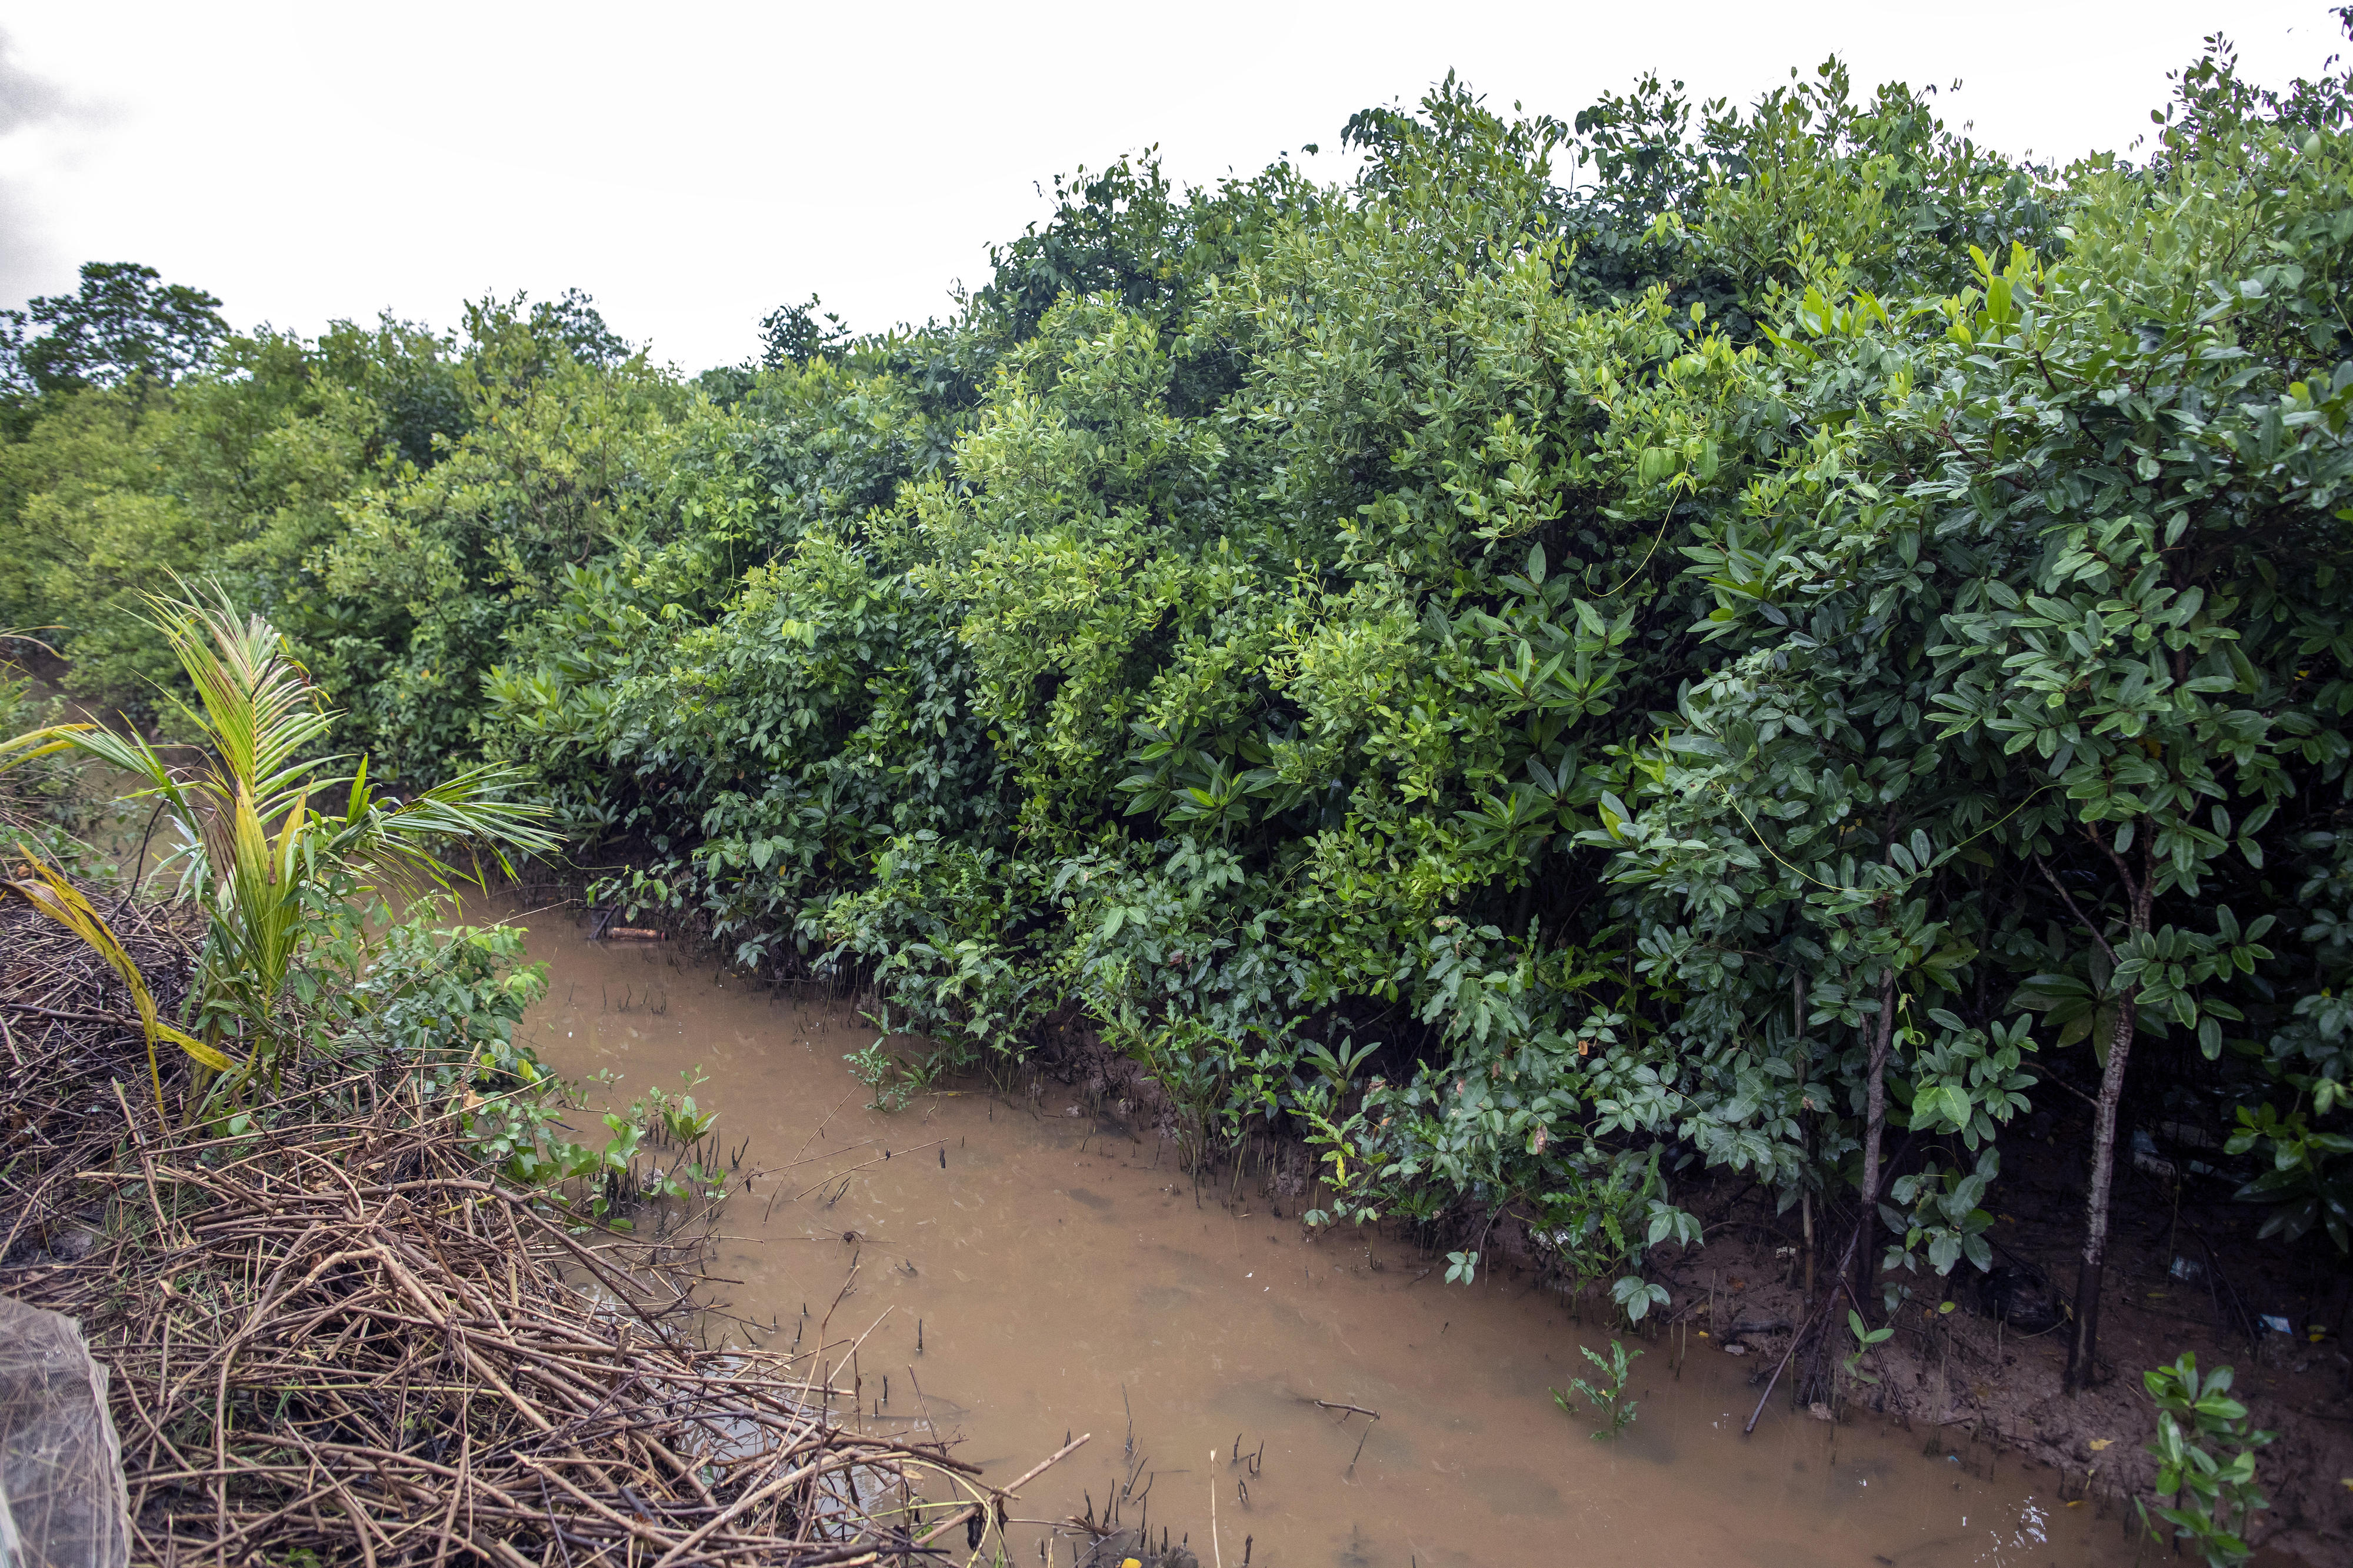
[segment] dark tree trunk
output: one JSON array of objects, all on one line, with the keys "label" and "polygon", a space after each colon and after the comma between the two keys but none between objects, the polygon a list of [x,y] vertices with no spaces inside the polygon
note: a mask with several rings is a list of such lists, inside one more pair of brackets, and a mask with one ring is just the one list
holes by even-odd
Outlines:
[{"label": "dark tree trunk", "polygon": [[[1806,1068],[1810,1058],[1805,1047],[1808,1023],[1806,979],[1802,971],[1793,973],[1793,1032],[1797,1044],[1802,1117],[1804,1108],[1810,1108],[1810,1097],[1805,1093],[1808,1079]],[[1810,1189],[1801,1184],[1799,1195],[1804,1247],[1804,1300],[1808,1311],[1811,1310],[1816,1286],[1817,1246]],[[1814,1152],[1811,1117],[1805,1117],[1800,1125],[1805,1129],[1806,1152],[1810,1167]]]},{"label": "dark tree trunk", "polygon": [[1897,973],[1892,960],[1882,986],[1878,1024],[1869,1058],[1866,1097],[1866,1125],[1862,1153],[1861,1233],[1866,1242],[1856,1248],[1854,1293],[1859,1303],[1868,1299],[1868,1283],[1875,1275],[1873,1243],[1882,1173],[1881,1152],[1885,1117],[1885,1069],[1892,1040]]}]

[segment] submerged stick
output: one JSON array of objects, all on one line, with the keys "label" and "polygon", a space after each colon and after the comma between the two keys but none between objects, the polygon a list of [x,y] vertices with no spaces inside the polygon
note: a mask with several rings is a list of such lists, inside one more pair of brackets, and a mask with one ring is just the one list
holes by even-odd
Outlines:
[{"label": "submerged stick", "polygon": [[1324,1409],[1365,1415],[1376,1420],[1380,1419],[1378,1412],[1349,1404],[1312,1399],[1309,1403]]}]

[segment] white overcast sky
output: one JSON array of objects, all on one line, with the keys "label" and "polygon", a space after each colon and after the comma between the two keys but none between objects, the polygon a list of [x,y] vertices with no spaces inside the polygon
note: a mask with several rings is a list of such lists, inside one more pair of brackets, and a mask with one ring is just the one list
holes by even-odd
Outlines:
[{"label": "white overcast sky", "polygon": [[2272,82],[2314,73],[2343,39],[2317,0],[2058,0],[2004,6],[1742,3],[1357,4],[638,5],[94,3],[14,0],[0,18],[0,305],[69,289],[82,260],[139,260],[222,296],[231,321],[314,331],[329,319],[393,311],[446,326],[470,296],[587,289],[617,331],[690,371],[749,356],[763,313],[815,291],[860,330],[947,313],[950,284],[984,277],[987,249],[1045,211],[1034,183],[1156,142],[1176,178],[1204,181],[1320,142],[1311,172],[1339,178],[1338,129],[1355,109],[1416,96],[1451,68],[1491,100],[1567,116],[1649,68],[1743,102],[1836,51],[1863,81],[1964,82],[1943,104],[1984,142],[2063,157],[2130,142],[2207,32],[2227,29],[2252,76]]}]

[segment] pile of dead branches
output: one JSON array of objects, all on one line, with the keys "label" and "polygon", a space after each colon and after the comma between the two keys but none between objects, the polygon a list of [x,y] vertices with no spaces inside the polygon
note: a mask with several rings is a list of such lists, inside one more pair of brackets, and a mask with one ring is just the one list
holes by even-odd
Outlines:
[{"label": "pile of dead branches", "polygon": [[[394,1071],[316,1081],[202,1130],[166,1121],[147,1099],[144,1043],[86,963],[13,910],[0,919],[0,994],[14,1086],[0,1163],[0,1293],[79,1319],[108,1382],[128,1487],[134,1563],[569,1565],[901,1563],[977,1542],[1010,1494],[982,1487],[942,1448],[865,1436],[835,1416],[856,1400],[808,1371],[848,1361],[844,1344],[814,1347],[803,1357],[705,1346],[710,1310],[695,1299],[694,1247],[579,1230],[560,1207],[489,1179],[452,1121]],[[124,910],[117,930],[147,932],[159,994],[180,969],[163,918]],[[186,1084],[166,1077],[166,1098],[185,1115]]]}]

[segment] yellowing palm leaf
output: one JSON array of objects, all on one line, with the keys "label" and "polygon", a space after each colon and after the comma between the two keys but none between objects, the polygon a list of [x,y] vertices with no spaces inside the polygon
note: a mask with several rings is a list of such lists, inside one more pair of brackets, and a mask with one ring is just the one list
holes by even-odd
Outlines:
[{"label": "yellowing palm leaf", "polygon": [[149,1063],[159,1114],[164,1110],[156,1043],[159,1037],[171,1041],[193,1059],[216,1072],[230,1072],[237,1064],[222,1051],[162,1021],[142,973],[118,937],[88,900],[52,868],[35,858],[27,861],[32,879],[9,880],[4,885],[53,921],[74,932],[107,962],[130,991],[145,1035]]}]

